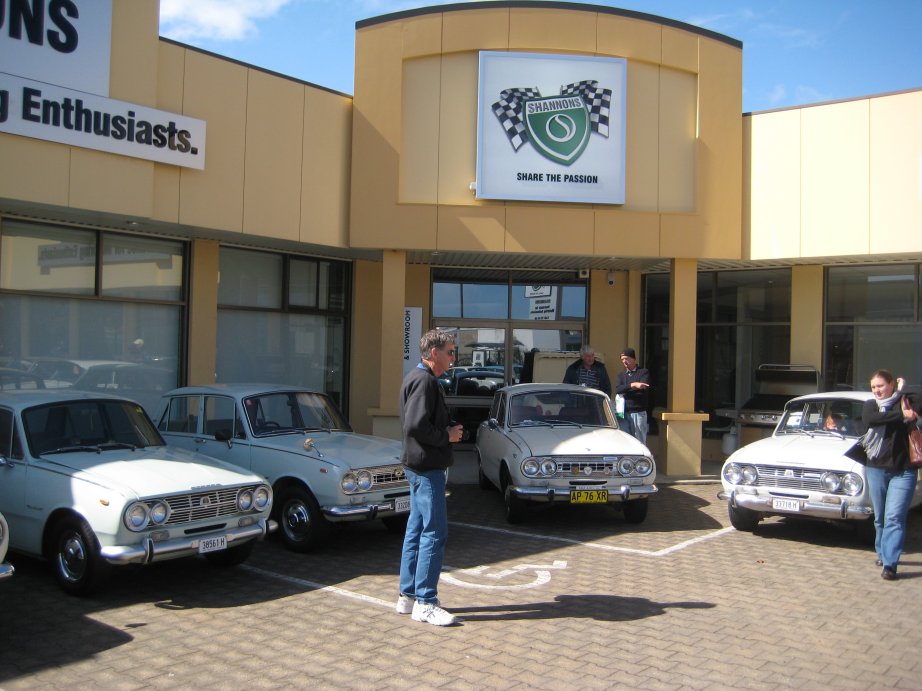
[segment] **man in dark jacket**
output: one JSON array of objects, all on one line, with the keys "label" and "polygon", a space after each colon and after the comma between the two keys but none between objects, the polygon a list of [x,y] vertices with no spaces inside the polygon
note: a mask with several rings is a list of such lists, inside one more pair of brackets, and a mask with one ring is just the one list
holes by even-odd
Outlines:
[{"label": "man in dark jacket", "polygon": [[646,444],[648,425],[649,390],[651,385],[651,377],[648,369],[638,366],[635,349],[628,347],[623,350],[620,357],[624,370],[617,375],[615,389],[617,393],[624,397],[624,416],[622,429],[634,436],[642,443]]},{"label": "man in dark jacket", "polygon": [[420,340],[421,362],[405,376],[400,393],[400,413],[403,443],[402,461],[410,487],[410,511],[404,539],[400,569],[400,588],[396,611],[402,614],[411,614],[413,620],[443,626],[454,624],[457,619],[441,607],[437,595],[437,587],[442,567],[447,536],[447,508],[445,496],[447,470],[453,463],[451,444],[461,441],[463,426],[452,423],[438,378],[452,365],[456,352],[452,336],[445,332],[430,329]]},{"label": "man in dark jacket", "polygon": [[580,359],[568,366],[565,372],[563,383],[581,385],[601,390],[608,395],[612,396],[612,391],[610,379],[604,364],[596,360],[594,348],[585,344],[580,350]]}]

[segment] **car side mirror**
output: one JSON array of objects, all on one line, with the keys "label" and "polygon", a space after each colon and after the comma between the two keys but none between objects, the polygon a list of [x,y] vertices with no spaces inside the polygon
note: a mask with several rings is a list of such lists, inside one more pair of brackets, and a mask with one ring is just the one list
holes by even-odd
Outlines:
[{"label": "car side mirror", "polygon": [[214,437],[216,441],[220,441],[229,442],[232,437],[232,432],[228,429],[223,428],[216,430]]},{"label": "car side mirror", "polygon": [[496,419],[491,417],[488,421],[488,425],[490,429],[495,430],[498,428],[498,423]]},{"label": "car side mirror", "polygon": [[0,456],[0,467],[9,465],[5,456],[1,455]]}]

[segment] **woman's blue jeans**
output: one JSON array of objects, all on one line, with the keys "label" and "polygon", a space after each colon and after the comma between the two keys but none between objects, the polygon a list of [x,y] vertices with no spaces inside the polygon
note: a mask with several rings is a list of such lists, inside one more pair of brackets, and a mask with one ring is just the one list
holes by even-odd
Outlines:
[{"label": "woman's blue jeans", "polygon": [[445,470],[415,471],[405,467],[405,473],[410,485],[410,511],[404,539],[400,570],[400,593],[414,598],[421,603],[437,602],[437,588],[443,563],[445,545],[447,540],[446,474]]},{"label": "woman's blue jeans", "polygon": [[914,469],[909,469],[899,472],[868,466],[866,472],[869,492],[874,512],[874,522],[876,531],[875,548],[878,556],[885,567],[896,569],[904,546],[908,511],[914,493],[918,472]]}]

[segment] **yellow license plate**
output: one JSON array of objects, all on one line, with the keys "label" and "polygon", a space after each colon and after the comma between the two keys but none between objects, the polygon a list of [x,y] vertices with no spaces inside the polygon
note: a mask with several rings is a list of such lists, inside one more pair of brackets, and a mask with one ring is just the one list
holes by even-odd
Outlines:
[{"label": "yellow license plate", "polygon": [[571,490],[570,495],[570,503],[608,503],[608,490]]}]

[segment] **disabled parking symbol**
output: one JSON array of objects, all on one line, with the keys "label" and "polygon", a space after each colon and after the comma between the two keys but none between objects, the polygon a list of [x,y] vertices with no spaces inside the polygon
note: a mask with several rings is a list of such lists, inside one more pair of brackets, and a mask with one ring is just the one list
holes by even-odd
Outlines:
[{"label": "disabled parking symbol", "polygon": [[540,587],[551,581],[551,571],[565,569],[568,563],[563,560],[556,560],[551,564],[520,564],[507,569],[495,570],[492,566],[484,565],[466,569],[457,569],[450,567],[446,567],[441,576],[442,581],[458,586],[468,588],[495,590],[520,590]]}]

